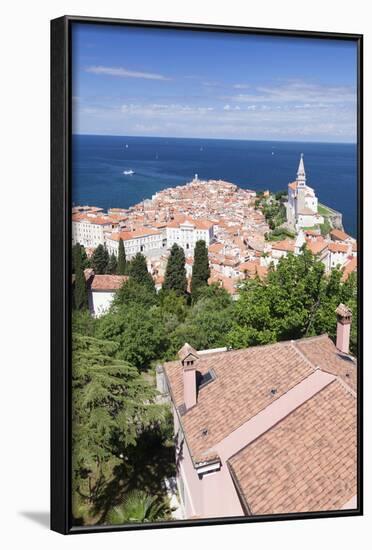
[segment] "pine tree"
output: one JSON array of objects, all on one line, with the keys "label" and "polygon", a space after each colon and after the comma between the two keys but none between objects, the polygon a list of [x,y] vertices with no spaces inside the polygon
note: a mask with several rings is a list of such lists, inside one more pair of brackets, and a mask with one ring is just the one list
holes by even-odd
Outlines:
[{"label": "pine tree", "polygon": [[116,257],[114,253],[112,253],[109,260],[108,267],[108,273],[111,274],[116,274],[117,272],[117,261]]},{"label": "pine tree", "polygon": [[151,289],[155,290],[155,287],[153,279],[147,268],[146,259],[141,253],[137,253],[130,263],[129,270],[129,275],[132,279],[141,284],[147,285]]},{"label": "pine tree", "polygon": [[95,250],[92,256],[92,267],[96,274],[103,274],[107,273],[108,266],[109,260],[109,255],[107,249],[101,243]]},{"label": "pine tree", "polygon": [[117,274],[121,275],[125,275],[127,271],[127,265],[125,249],[122,239],[119,240],[118,251]]},{"label": "pine tree", "polygon": [[197,296],[200,289],[201,288],[208,285],[208,280],[210,276],[210,270],[208,256],[208,251],[204,240],[200,240],[196,242],[194,254],[194,260],[191,284],[191,292],[193,301],[197,300]]},{"label": "pine tree", "polygon": [[135,444],[146,428],[161,423],[165,415],[165,409],[155,403],[156,391],[140,374],[137,369],[115,358],[119,344],[78,334],[74,334],[72,341],[72,380],[73,392],[72,415],[72,464],[73,508],[78,512],[80,503],[89,508],[87,512],[104,513],[108,490],[112,481],[112,466],[118,463],[118,455]]},{"label": "pine tree", "polygon": [[167,264],[163,287],[166,290],[174,290],[177,295],[184,295],[187,290],[187,282],[185,266],[185,255],[183,249],[174,243],[171,249],[171,252]]},{"label": "pine tree", "polygon": [[82,262],[81,247],[78,242],[73,249],[74,264],[75,276],[74,299],[74,307],[79,310],[88,308],[88,300],[86,284]]}]

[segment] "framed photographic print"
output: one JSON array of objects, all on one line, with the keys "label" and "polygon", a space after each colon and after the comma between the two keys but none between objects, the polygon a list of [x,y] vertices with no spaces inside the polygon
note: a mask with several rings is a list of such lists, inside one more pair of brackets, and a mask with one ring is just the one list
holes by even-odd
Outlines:
[{"label": "framed photographic print", "polygon": [[362,35],[72,17],[52,20],[52,243],[51,486],[52,529],[65,534],[86,532],[358,515],[362,514]]}]

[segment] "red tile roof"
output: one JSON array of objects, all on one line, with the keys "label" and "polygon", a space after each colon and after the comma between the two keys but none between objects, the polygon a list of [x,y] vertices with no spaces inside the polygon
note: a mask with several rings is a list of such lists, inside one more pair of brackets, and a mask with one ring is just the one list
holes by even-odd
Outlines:
[{"label": "red tile roof", "polygon": [[158,230],[149,228],[140,228],[133,230],[129,231],[125,231],[114,233],[110,235],[109,239],[116,241],[118,241],[121,239],[124,241],[130,240],[142,237],[154,235],[159,235],[161,234]]},{"label": "red tile roof", "polygon": [[331,242],[328,246],[329,251],[333,253],[347,253],[349,249],[348,245],[346,244],[335,242]]},{"label": "red tile roof", "polygon": [[286,240],[278,241],[271,243],[272,249],[277,250],[290,252],[294,252],[295,244],[294,240],[284,239]]},{"label": "red tile roof", "polygon": [[348,263],[347,262],[343,269],[342,282],[345,282],[349,277],[351,273],[356,271],[357,269],[357,257],[353,256]]},{"label": "red tile roof", "polygon": [[128,278],[127,276],[117,275],[94,275],[94,278],[91,284],[91,290],[115,291],[121,288],[123,284]]},{"label": "red tile roof", "polygon": [[306,242],[307,247],[314,256],[320,253],[328,247],[328,243],[322,237],[318,237],[316,240],[312,239],[308,239]]},{"label": "red tile roof", "polygon": [[251,514],[278,514],[283,513],[340,510],[357,493],[356,478],[356,442],[356,398],[341,382],[336,379],[277,424],[246,447],[229,460],[237,484]]},{"label": "red tile roof", "polygon": [[350,236],[343,231],[338,229],[332,229],[330,233],[331,238],[335,238],[333,239],[338,240],[344,241],[351,238],[350,237]]}]

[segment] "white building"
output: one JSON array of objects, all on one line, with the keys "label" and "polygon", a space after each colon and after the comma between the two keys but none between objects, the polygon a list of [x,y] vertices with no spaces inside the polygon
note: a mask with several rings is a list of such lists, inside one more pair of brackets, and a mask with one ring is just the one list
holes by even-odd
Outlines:
[{"label": "white building", "polygon": [[72,244],[74,245],[78,243],[82,245],[86,248],[96,248],[99,244],[103,245],[105,243],[106,235],[107,234],[117,227],[118,223],[107,217],[101,215],[97,215],[93,213],[78,213],[72,215]]},{"label": "white building", "polygon": [[196,242],[200,240],[205,241],[207,248],[214,237],[214,227],[213,223],[207,220],[195,220],[190,218],[186,218],[180,222],[175,220],[167,224],[166,229],[167,248],[170,249],[173,245],[175,243],[183,248],[186,256],[193,254]]},{"label": "white building", "polygon": [[94,274],[93,278],[88,288],[88,301],[91,314],[97,317],[101,316],[108,311],[114,299],[116,293],[128,278],[127,276],[115,275],[98,275]]},{"label": "white building", "polygon": [[324,223],[324,218],[318,214],[318,200],[313,189],[306,184],[306,174],[304,166],[303,154],[301,154],[296,180],[288,185],[287,219],[288,224],[294,229],[298,229],[302,227],[312,227]]},{"label": "white building", "polygon": [[352,257],[352,243],[348,243],[330,242],[328,245],[328,270],[334,269],[334,268],[338,267],[342,268]]},{"label": "white building", "polygon": [[146,228],[143,228],[130,231],[115,232],[108,236],[107,235],[106,244],[109,254],[114,253],[117,257],[118,255],[119,240],[122,239],[124,245],[126,256],[129,259],[139,253],[149,257],[160,255],[164,251],[166,244],[162,233],[156,229]]}]

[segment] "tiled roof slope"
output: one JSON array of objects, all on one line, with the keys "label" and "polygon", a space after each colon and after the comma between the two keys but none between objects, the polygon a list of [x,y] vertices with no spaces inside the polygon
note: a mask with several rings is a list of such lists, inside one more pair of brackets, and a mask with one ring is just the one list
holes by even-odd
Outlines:
[{"label": "tiled roof slope", "polygon": [[[237,428],[312,373],[313,369],[309,363],[295,348],[290,341],[276,344],[201,356],[196,364],[196,369],[204,375],[210,368],[214,370],[217,379],[199,391],[197,405],[186,412],[182,419],[185,435],[192,455],[195,461],[203,458],[203,454]],[[174,404],[178,407],[183,404],[183,388],[182,367],[179,361],[164,364]],[[208,429],[208,435],[203,435],[204,429]],[[271,390],[276,391],[272,395]]]},{"label": "tiled roof slope", "polygon": [[346,383],[356,392],[357,372],[356,361],[349,356],[344,354],[338,350],[327,335],[304,339],[296,341],[296,346],[307,358],[314,366],[341,378]]},{"label": "tiled roof slope", "polygon": [[117,275],[95,275],[93,281],[91,285],[91,290],[95,290],[114,291],[120,289],[128,278],[127,276]]},{"label": "tiled roof slope", "polygon": [[[312,338],[253,347],[246,349],[200,355],[195,368],[203,375],[212,368],[217,378],[199,391],[196,405],[187,411],[182,417],[183,429],[190,452],[195,462],[201,460],[212,448],[240,426],[310,375],[318,368],[340,377],[352,388],[355,388],[356,374],[356,365],[354,361],[339,352],[326,334]],[[183,384],[182,367],[180,361],[166,362],[164,368],[168,380],[173,402],[178,409],[183,403]]]},{"label": "tiled roof slope", "polygon": [[241,497],[246,501],[250,513],[256,515],[335,510],[341,509],[357,492],[356,479],[356,400],[352,392],[336,379],[280,422],[230,459],[229,464]]}]

